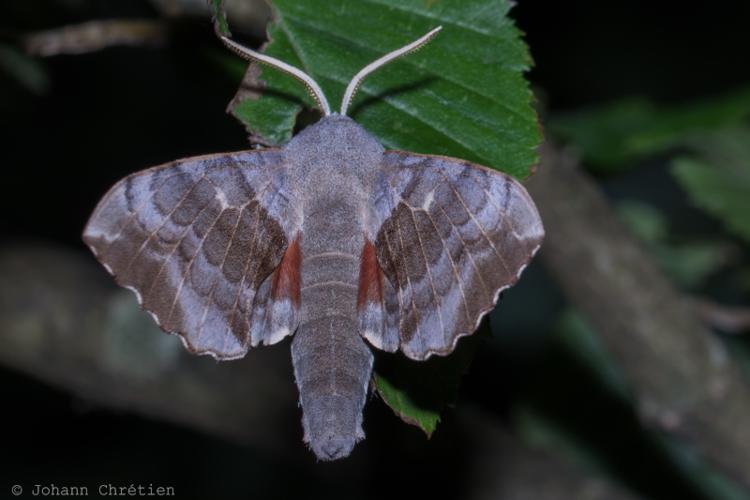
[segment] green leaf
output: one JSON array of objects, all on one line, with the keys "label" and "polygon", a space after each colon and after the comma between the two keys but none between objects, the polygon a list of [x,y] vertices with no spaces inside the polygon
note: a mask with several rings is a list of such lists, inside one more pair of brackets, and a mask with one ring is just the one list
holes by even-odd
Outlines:
[{"label": "green leaf", "polygon": [[724,475],[721,471],[707,461],[694,447],[673,435],[662,433],[658,434],[654,433],[654,438],[679,470],[695,485],[696,493],[700,493],[706,498],[721,500],[749,500],[749,493],[743,487]]},{"label": "green leaf", "polygon": [[406,422],[421,428],[429,438],[436,429],[440,419],[440,411],[428,407],[424,407],[418,402],[413,400],[409,394],[393,385],[384,377],[376,373],[374,376],[374,383],[378,393],[390,408]]},{"label": "green leaf", "polygon": [[709,278],[728,265],[736,255],[736,248],[731,245],[721,241],[694,241],[678,245],[665,246],[657,250],[657,256],[666,274],[676,283],[686,289],[693,289],[702,284]]},{"label": "green leaf", "polygon": [[663,243],[668,238],[668,224],[666,218],[661,212],[651,205],[633,200],[626,200],[617,204],[617,211],[619,216],[630,228],[638,237],[649,244],[654,244]]},{"label": "green leaf", "polygon": [[734,274],[733,279],[734,284],[739,288],[746,292],[750,292],[750,267],[739,268]]},{"label": "green leaf", "polygon": [[45,69],[40,62],[35,59],[24,54],[10,45],[0,44],[0,73],[6,73],[11,76],[26,89],[34,94],[41,95],[45,94],[49,91],[50,85],[50,80]]},{"label": "green leaf", "polygon": [[226,13],[224,7],[224,0],[209,0],[209,6],[213,16],[214,28],[217,34],[220,34],[226,36],[231,36],[226,17]]},{"label": "green leaf", "polygon": [[[537,160],[536,148],[541,139],[536,115],[531,105],[532,95],[522,74],[531,66],[531,59],[518,31],[507,16],[512,2],[505,0],[366,0],[355,2],[343,0],[278,0],[274,2],[275,20],[268,28],[269,40],[263,52],[303,69],[321,85],[333,108],[337,109],[345,87],[353,75],[371,61],[412,41],[438,25],[445,27],[438,36],[420,51],[390,64],[365,80],[349,114],[388,147],[418,152],[459,157],[502,170],[520,178],[526,177]],[[282,143],[291,137],[297,115],[304,105],[313,105],[298,81],[265,66],[259,76],[250,74],[243,87],[263,88],[262,95],[240,93],[235,100],[233,112],[252,132],[272,143]]]},{"label": "green leaf", "polygon": [[532,405],[521,404],[515,409],[513,417],[515,429],[525,443],[536,449],[541,449],[555,455],[561,456],[598,475],[606,475],[605,465],[595,449],[591,447],[576,435]]},{"label": "green leaf", "polygon": [[551,118],[548,127],[553,135],[576,146],[589,166],[600,171],[615,171],[631,165],[636,161],[647,156],[661,153],[677,146],[683,145],[701,133],[741,122],[750,115],[750,88],[742,88],[719,97],[675,106],[658,106],[645,99],[631,98],[592,108],[558,115]]},{"label": "green leaf", "polygon": [[578,312],[568,309],[560,317],[557,328],[558,339],[582,365],[591,370],[610,392],[626,400],[630,399],[630,391],[628,382],[618,367],[617,363],[608,352],[598,335]]},{"label": "green leaf", "polygon": [[618,214],[636,235],[646,244],[656,257],[661,267],[673,281],[684,288],[690,289],[699,286],[707,279],[729,264],[737,252],[734,246],[724,241],[690,239],[686,241],[673,241],[666,218],[661,212],[651,205],[627,199],[617,205]]},{"label": "green leaf", "polygon": [[697,151],[696,157],[682,157],[673,162],[672,172],[693,203],[722,221],[728,230],[750,243],[750,127],[724,130],[708,135],[692,145]]},{"label": "green leaf", "polygon": [[422,429],[429,437],[435,430],[444,409],[455,401],[462,375],[467,371],[479,343],[491,335],[489,319],[485,319],[473,335],[460,340],[455,351],[447,357],[434,356],[423,362],[412,361],[400,354],[380,354],[376,360],[374,384],[376,390],[386,404],[403,420]]}]

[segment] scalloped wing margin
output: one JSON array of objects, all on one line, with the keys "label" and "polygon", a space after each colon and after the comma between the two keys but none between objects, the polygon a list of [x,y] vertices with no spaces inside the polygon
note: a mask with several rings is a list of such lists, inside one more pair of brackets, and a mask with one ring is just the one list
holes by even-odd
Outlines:
[{"label": "scalloped wing margin", "polygon": [[[388,150],[385,154],[372,199],[375,220],[371,230],[378,267],[385,279],[379,293],[359,304],[361,332],[374,346],[389,351],[399,348],[411,359],[423,360],[434,354],[446,355],[453,351],[459,338],[475,331],[484,315],[493,309],[501,292],[516,282],[539,248],[545,234],[537,209],[524,187],[510,176],[466,161],[443,157]],[[359,290],[369,286],[362,277],[376,275],[371,271],[365,272],[365,251]]]}]

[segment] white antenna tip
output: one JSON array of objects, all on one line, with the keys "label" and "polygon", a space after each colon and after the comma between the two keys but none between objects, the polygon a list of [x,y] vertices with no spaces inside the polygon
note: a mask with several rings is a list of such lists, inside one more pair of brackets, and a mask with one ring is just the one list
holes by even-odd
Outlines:
[{"label": "white antenna tip", "polygon": [[341,104],[341,115],[345,115],[359,86],[365,77],[384,65],[398,58],[415,51],[420,48],[432,39],[438,32],[442,30],[442,25],[440,25],[430,31],[418,39],[404,46],[385,55],[369,64],[353,77],[346,89]]}]

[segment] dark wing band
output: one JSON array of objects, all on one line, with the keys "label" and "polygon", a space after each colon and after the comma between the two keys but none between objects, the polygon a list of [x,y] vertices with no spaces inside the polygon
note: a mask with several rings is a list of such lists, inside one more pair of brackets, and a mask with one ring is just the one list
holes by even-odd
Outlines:
[{"label": "dark wing band", "polygon": [[177,161],[130,175],[114,186],[99,203],[84,231],[83,239],[119,284],[132,290],[141,304],[165,331],[178,334],[191,352],[227,359],[240,357],[246,353],[253,332],[253,345],[275,333],[264,331],[263,314],[253,314],[253,310],[266,311],[269,294],[260,294],[256,302],[257,291],[277,266],[297,231],[301,217],[291,202],[286,186],[286,172],[281,152],[277,150],[261,150],[203,156]]},{"label": "dark wing band", "polygon": [[540,246],[545,233],[537,209],[523,186],[510,176],[462,160],[394,151],[387,151],[373,198],[375,218],[374,235],[378,262],[389,283],[383,287],[383,329],[369,328],[363,333],[375,346],[394,351],[398,345],[409,358],[423,360],[433,354],[448,354],[453,350],[459,337],[473,333],[483,316],[493,308],[501,291],[513,285]]}]

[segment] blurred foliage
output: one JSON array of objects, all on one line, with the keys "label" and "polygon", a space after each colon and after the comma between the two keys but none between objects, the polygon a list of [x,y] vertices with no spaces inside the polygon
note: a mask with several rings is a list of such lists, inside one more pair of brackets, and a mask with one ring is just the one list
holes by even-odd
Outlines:
[{"label": "blurred foliage", "polygon": [[[637,187],[649,181],[646,171],[659,165],[666,165],[671,176],[663,177],[681,188],[690,204],[705,213],[709,223],[684,225],[678,230],[673,227],[679,218],[700,216],[680,207],[678,198],[652,199],[640,192],[630,192],[616,203],[620,217],[654,255],[659,265],[676,285],[693,293],[731,297],[746,305],[748,300],[736,298],[737,288],[747,290],[747,281],[743,285],[741,276],[748,276],[746,244],[750,238],[750,89],[743,87],[712,98],[675,105],[660,105],[644,98],[627,98],[605,105],[556,114],[550,117],[548,130],[558,139],[575,147],[586,166],[598,174],[607,174],[607,182],[616,186],[619,178],[631,178]],[[704,460],[688,445],[660,433],[647,432],[644,437],[651,446],[708,498],[739,499],[748,498],[748,493],[740,490]],[[627,393],[617,370],[603,351],[596,348],[596,336],[576,314],[565,313],[558,330],[559,339],[580,363],[587,366],[605,386],[607,393],[627,400]],[[523,419],[525,431],[556,447],[596,468],[612,459],[605,454],[593,459],[580,435],[573,438],[543,414]],[[737,338],[730,343],[733,355],[746,368],[750,367],[747,342]],[[722,225],[710,224],[712,218]],[[744,241],[732,241],[734,236]]]},{"label": "blurred foliage", "polygon": [[[595,171],[612,173],[634,167],[638,162],[655,155],[677,156],[672,161],[672,173],[693,204],[720,220],[730,232],[746,241],[750,241],[750,88],[741,88],[712,99],[668,107],[657,105],[645,99],[633,98],[594,108],[556,115],[550,121],[550,131],[560,139],[569,142],[578,149],[587,165]],[[665,239],[666,221],[653,207],[630,205],[622,206],[622,216],[640,236],[651,244],[672,277],[679,283],[689,287],[698,283],[705,274],[719,269],[726,258],[726,246],[713,242],[703,242],[685,246],[668,248],[664,246]]]},{"label": "blurred foliage", "polygon": [[[693,206],[721,222],[723,228],[746,243],[750,241],[750,87],[741,87],[709,99],[668,106],[660,105],[643,98],[627,98],[605,105],[552,115],[548,128],[558,140],[567,141],[577,149],[587,167],[599,174],[625,173],[649,160],[667,161],[671,166],[670,172]],[[726,268],[732,266],[734,285],[745,290],[749,289],[747,264],[741,248],[715,229],[699,234],[674,236],[669,229],[668,216],[658,206],[636,202],[632,199],[620,204],[620,213],[624,220],[647,244],[659,260],[663,268],[677,284],[685,288],[694,289],[705,283],[707,279]]]},{"label": "blurred foliage", "polygon": [[750,116],[750,88],[743,87],[711,99],[670,106],[660,106],[644,98],[630,98],[595,107],[555,115],[549,121],[548,128],[553,135],[577,147],[589,167],[601,172],[612,172],[630,167],[644,157],[665,152],[672,148],[682,146],[704,132],[740,123]]},{"label": "blurred foliage", "polygon": [[750,243],[750,127],[726,128],[712,131],[690,141],[688,147],[695,153],[690,156],[681,156],[674,160],[672,172],[693,203],[720,220],[729,231]]},{"label": "blurred foliage", "polygon": [[[543,397],[531,399],[519,406],[514,414],[515,423],[528,441],[534,445],[568,456],[572,460],[608,476],[615,481],[639,483],[638,477],[623,477],[617,466],[619,459],[600,441],[581,433],[579,429],[562,418],[558,411],[551,410]],[[596,400],[597,393],[606,394],[617,407],[632,408],[633,400],[629,385],[615,361],[607,352],[596,333],[577,312],[567,308],[560,316],[554,334],[554,348],[566,353],[579,366],[583,368],[588,378],[590,396]],[[674,469],[662,469],[661,474],[682,476],[684,481],[690,483],[693,492],[711,499],[736,500],[748,499],[748,493],[729,481],[707,462],[689,445],[667,434],[643,429],[633,413],[625,419],[630,421],[628,426],[620,424],[618,428],[627,434],[622,439],[631,441],[631,445],[647,447],[654,458],[669,464]],[[598,400],[591,408],[593,412],[573,418],[581,418],[580,426],[594,425],[597,420],[612,418],[612,409]],[[669,498],[682,498],[684,494],[676,490]],[[629,434],[633,429],[627,427],[640,428],[637,434]]]},{"label": "blurred foliage", "polygon": [[627,200],[619,203],[617,207],[621,217],[630,228],[648,247],[655,255],[661,267],[677,285],[687,289],[699,287],[710,277],[732,262],[737,256],[739,249],[727,241],[693,238],[687,241],[675,241],[675,237],[670,234],[669,223],[665,214],[652,205],[632,200]]},{"label": "blurred foliage", "polygon": [[48,92],[50,85],[50,80],[41,62],[37,59],[28,56],[11,45],[0,44],[0,72],[3,72],[15,79],[18,83],[31,92],[38,95],[42,95]]},{"label": "blurred foliage", "polygon": [[630,395],[627,382],[620,371],[615,361],[607,352],[596,332],[588,325],[583,317],[571,310],[566,310],[561,315],[556,330],[557,340],[563,348],[567,350],[583,365],[597,375],[597,379],[601,382],[608,392],[622,399],[629,399]]}]

